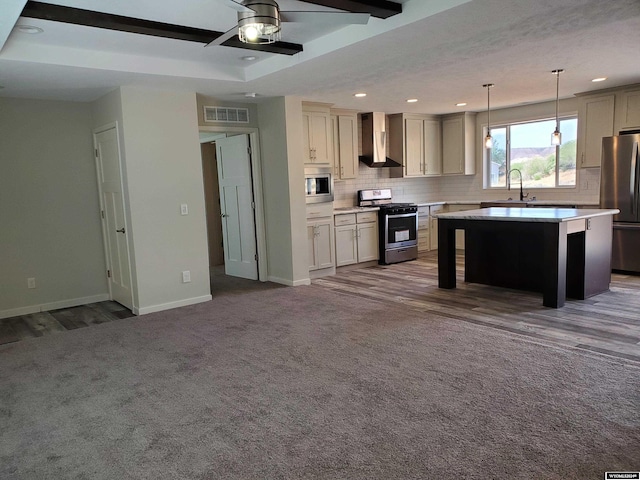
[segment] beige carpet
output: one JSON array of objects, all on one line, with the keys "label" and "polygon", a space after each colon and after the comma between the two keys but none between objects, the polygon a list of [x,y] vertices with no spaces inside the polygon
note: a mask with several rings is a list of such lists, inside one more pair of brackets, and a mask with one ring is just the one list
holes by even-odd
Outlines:
[{"label": "beige carpet", "polygon": [[246,293],[221,294],[208,303],[0,346],[0,479],[434,479],[438,478],[601,479],[605,471],[640,470],[640,367],[636,364],[532,341],[516,335],[381,303],[341,295],[316,287],[283,288],[270,285]]}]

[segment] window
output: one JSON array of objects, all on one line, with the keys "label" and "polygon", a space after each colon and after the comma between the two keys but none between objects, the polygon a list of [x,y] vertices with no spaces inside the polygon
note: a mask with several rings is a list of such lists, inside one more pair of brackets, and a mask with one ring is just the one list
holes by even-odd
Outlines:
[{"label": "window", "polygon": [[[547,120],[491,127],[494,148],[486,150],[487,187],[492,188],[503,188],[507,186],[507,172],[516,169],[520,171],[524,188],[543,188],[572,187],[576,185],[577,125],[577,117],[560,119],[560,128],[562,139],[562,146],[550,146],[551,134],[555,129],[555,120]],[[516,172],[511,172],[511,184],[519,183],[520,178]]]}]

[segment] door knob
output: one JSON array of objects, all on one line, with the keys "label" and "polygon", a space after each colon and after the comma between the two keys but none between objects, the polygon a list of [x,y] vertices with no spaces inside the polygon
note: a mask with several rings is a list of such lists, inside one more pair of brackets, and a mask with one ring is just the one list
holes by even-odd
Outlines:
[{"label": "door knob", "polygon": [[124,235],[125,231],[125,228],[124,227],[120,229],[117,229],[116,232],[118,233],[123,233]]},{"label": "door knob", "polygon": [[228,215],[226,214],[221,214],[221,217],[224,218],[228,217]]}]

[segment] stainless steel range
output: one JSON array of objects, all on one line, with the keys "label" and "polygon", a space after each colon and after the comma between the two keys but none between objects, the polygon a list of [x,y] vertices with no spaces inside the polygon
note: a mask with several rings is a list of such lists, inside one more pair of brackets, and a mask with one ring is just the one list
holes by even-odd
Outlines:
[{"label": "stainless steel range", "polygon": [[358,190],[358,206],[379,206],[378,222],[379,226],[379,264],[385,264],[397,263],[416,259],[418,255],[417,244],[417,205],[409,203],[392,203],[391,189]]}]

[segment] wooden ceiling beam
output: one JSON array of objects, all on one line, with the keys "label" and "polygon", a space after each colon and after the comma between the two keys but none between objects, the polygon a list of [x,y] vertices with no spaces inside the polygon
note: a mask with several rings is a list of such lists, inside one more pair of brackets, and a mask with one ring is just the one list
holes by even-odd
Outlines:
[{"label": "wooden ceiling beam", "polygon": [[402,11],[402,4],[386,0],[302,0],[306,3],[329,7],[356,13],[368,13],[377,18],[385,19],[403,12]]},{"label": "wooden ceiling beam", "polygon": [[[206,45],[220,36],[225,32],[220,32],[129,17],[51,4],[28,0],[22,12],[23,17],[40,19],[126,32],[201,43]],[[302,45],[286,42],[279,42],[264,45],[243,43],[236,36],[223,43],[226,46],[287,55],[293,55],[303,50]]]}]

